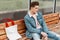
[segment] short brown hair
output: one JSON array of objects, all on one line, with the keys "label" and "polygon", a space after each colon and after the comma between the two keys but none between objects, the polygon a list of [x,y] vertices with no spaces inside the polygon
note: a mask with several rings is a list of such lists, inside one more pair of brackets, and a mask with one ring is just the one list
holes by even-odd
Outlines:
[{"label": "short brown hair", "polygon": [[39,6],[39,2],[35,1],[33,2],[31,2],[30,5],[30,10],[31,8],[32,7]]}]

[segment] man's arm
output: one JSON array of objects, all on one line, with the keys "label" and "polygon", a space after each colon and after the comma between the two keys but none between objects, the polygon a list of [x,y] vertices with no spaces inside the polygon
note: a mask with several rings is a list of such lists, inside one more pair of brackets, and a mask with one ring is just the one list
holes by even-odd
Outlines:
[{"label": "man's arm", "polygon": [[27,28],[29,32],[34,33],[39,33],[42,32],[38,29],[32,27],[27,18],[24,18],[25,23]]},{"label": "man's arm", "polygon": [[38,13],[41,15],[43,24],[43,31],[47,33],[48,33],[48,28],[44,20],[42,13]]}]

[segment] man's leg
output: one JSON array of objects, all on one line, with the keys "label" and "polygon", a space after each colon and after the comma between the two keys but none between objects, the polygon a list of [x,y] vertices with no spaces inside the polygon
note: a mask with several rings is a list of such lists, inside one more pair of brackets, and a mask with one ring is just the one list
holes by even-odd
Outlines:
[{"label": "man's leg", "polygon": [[36,33],[32,33],[32,36],[34,40],[40,40],[40,35]]},{"label": "man's leg", "polygon": [[60,40],[60,35],[59,35],[56,33],[51,31],[48,33],[48,37],[53,39],[56,40]]}]

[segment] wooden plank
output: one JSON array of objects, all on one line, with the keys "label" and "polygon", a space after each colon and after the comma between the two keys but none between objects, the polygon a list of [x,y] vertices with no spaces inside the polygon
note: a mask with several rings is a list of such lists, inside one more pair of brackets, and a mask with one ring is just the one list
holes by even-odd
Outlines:
[{"label": "wooden plank", "polygon": [[2,39],[5,40],[9,40],[7,39]]},{"label": "wooden plank", "polygon": [[0,38],[0,40],[6,39],[8,37],[5,35],[1,35]]},{"label": "wooden plank", "polygon": [[0,26],[0,30],[3,29],[5,29],[5,23],[1,23]]},{"label": "wooden plank", "polygon": [[59,16],[59,14],[57,13],[50,13],[52,14],[43,15],[43,16],[46,20],[47,18]]},{"label": "wooden plank", "polygon": [[0,35],[2,35],[6,34],[5,30],[0,30]]},{"label": "wooden plank", "polygon": [[49,22],[48,21],[47,25],[56,24],[60,21],[56,20],[53,20],[55,21]]},{"label": "wooden plank", "polygon": [[51,22],[52,21],[53,22],[55,20],[59,20],[59,18],[57,17],[52,17],[54,18],[49,18],[44,21],[47,22]]},{"label": "wooden plank", "polygon": [[19,27],[18,25],[18,30],[21,30],[26,29],[25,25],[20,25]]},{"label": "wooden plank", "polygon": [[25,33],[26,31],[26,29],[22,30],[19,30],[18,33],[21,34]]}]

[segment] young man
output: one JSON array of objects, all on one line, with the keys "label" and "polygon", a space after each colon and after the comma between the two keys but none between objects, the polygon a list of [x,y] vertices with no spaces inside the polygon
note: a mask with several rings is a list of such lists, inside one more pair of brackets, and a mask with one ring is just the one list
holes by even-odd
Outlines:
[{"label": "young man", "polygon": [[41,34],[44,40],[48,40],[48,37],[53,39],[56,40],[60,40],[60,36],[57,34],[53,32],[48,30],[47,26],[42,16],[42,13],[37,11],[39,10],[39,3],[35,1],[31,3],[30,6],[30,10],[29,10],[27,15],[26,13],[26,16],[24,18],[27,29],[26,32],[26,36],[29,38],[33,38],[35,40],[40,40]]}]

